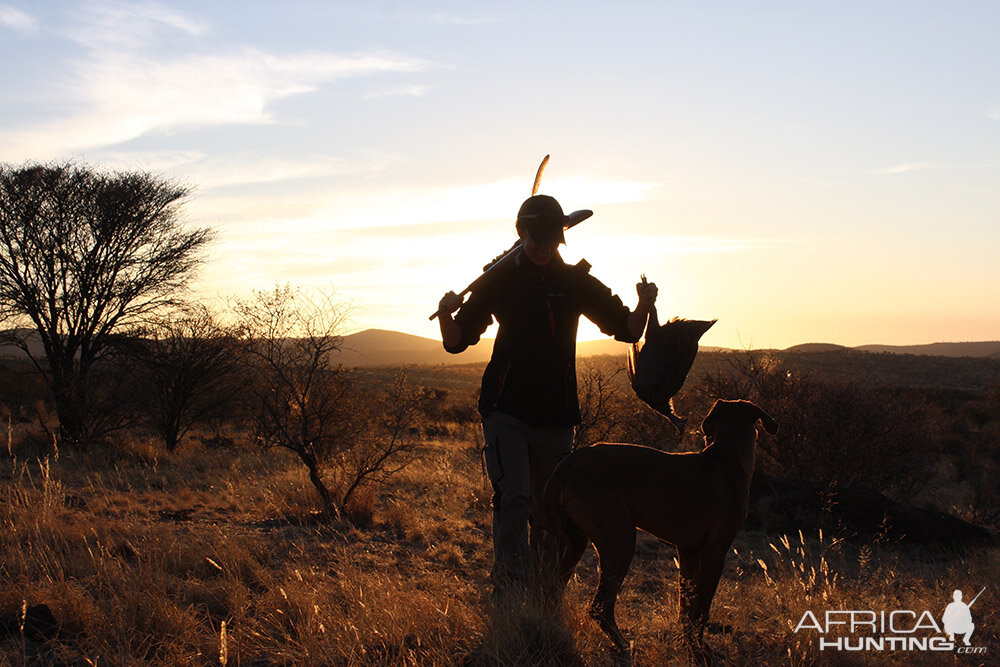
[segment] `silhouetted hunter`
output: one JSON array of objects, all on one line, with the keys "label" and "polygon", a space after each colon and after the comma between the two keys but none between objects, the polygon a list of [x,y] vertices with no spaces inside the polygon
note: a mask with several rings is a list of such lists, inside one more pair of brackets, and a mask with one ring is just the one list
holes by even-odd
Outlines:
[{"label": "silhouetted hunter", "polygon": [[473,284],[468,301],[450,291],[439,302],[440,329],[445,350],[456,354],[475,344],[495,318],[499,326],[492,357],[484,373],[478,407],[483,420],[486,466],[493,488],[493,526],[494,564],[491,575],[495,591],[503,598],[521,599],[530,577],[537,575],[544,518],[541,505],[545,483],[558,462],[572,450],[575,426],[581,422],[575,367],[577,326],[580,315],[586,316],[606,334],[626,343],[639,340],[658,292],[655,283],[637,283],[638,305],[631,312],[610,289],[589,273],[590,266],[585,260],[572,267],[561,259],[557,247],[565,241],[563,230],[589,215],[589,211],[566,215],[553,197],[535,194],[521,205],[515,226],[522,246],[508,259]]}]

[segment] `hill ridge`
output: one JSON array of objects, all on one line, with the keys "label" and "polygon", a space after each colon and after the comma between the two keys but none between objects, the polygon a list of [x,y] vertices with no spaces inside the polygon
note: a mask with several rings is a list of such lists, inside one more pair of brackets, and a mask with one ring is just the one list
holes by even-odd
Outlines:
[{"label": "hill ridge", "polygon": [[[344,340],[344,365],[389,365],[395,363],[426,364],[461,364],[487,361],[492,351],[493,338],[483,338],[480,343],[457,355],[447,354],[439,340],[392,330],[371,328],[347,335]],[[944,342],[916,345],[867,345],[852,347],[831,343],[808,343],[796,345],[780,351],[802,353],[849,351],[864,353],[910,354],[924,356],[1000,358],[1000,341],[974,341],[970,342]],[[607,354],[624,354],[629,345],[611,339],[577,342],[577,352],[579,357]],[[728,348],[701,346],[704,351],[727,351]],[[393,347],[391,341],[400,347]]]},{"label": "hill ridge", "polygon": [[[483,338],[480,343],[456,355],[447,352],[439,340],[389,329],[370,328],[344,335],[338,361],[348,367],[365,366],[465,364],[487,362],[492,353],[494,338]],[[941,342],[918,345],[884,345],[874,344],[851,347],[830,343],[806,343],[775,351],[797,353],[817,353],[850,352],[877,354],[908,354],[921,356],[964,357],[1000,359],[1000,341],[972,341],[968,342]],[[624,355],[629,345],[610,339],[577,342],[578,357],[600,355]],[[23,352],[12,345],[0,345],[0,357],[24,358]],[[703,351],[728,351],[726,347],[700,346]],[[32,343],[36,355],[41,355],[40,340]]]}]

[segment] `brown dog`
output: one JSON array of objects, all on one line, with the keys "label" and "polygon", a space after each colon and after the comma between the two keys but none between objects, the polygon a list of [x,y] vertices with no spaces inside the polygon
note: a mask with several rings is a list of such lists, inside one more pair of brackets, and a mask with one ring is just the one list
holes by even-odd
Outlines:
[{"label": "brown dog", "polygon": [[589,612],[621,652],[628,646],[615,621],[614,604],[635,552],[637,527],[677,547],[680,570],[679,593],[679,616],[686,638],[696,651],[704,650],[703,634],[726,554],[747,515],[749,489],[753,471],[757,421],[771,434],[776,433],[779,425],[753,402],[717,400],[701,425],[707,446],[700,452],[676,454],[641,446],[603,443],[577,450],[561,462],[546,485],[544,498],[549,525],[555,533],[559,547],[554,582],[561,593],[589,542],[593,542],[600,558],[600,581]]}]

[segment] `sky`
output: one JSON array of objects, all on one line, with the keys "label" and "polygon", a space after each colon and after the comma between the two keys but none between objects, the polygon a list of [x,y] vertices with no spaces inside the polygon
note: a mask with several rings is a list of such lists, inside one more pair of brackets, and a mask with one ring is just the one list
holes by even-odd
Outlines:
[{"label": "sky", "polygon": [[[641,273],[659,286],[659,315],[719,320],[701,342],[725,347],[781,348],[806,342],[907,344],[1000,339],[1000,39],[1000,3],[988,1],[586,2],[258,2],[254,1],[78,2],[0,0],[0,161],[15,164],[72,160],[106,170],[147,170],[192,188],[182,213],[189,224],[214,228],[218,235],[193,291],[206,301],[283,284],[334,291],[353,310],[348,330],[389,329],[435,338],[438,325],[428,320],[443,292],[465,288],[487,261],[514,242],[513,220],[544,154],[552,155],[539,191],[557,197],[565,210],[592,209],[595,216],[567,232],[566,261],[589,260],[593,273],[633,307]],[[580,339],[601,336],[587,323]]]}]

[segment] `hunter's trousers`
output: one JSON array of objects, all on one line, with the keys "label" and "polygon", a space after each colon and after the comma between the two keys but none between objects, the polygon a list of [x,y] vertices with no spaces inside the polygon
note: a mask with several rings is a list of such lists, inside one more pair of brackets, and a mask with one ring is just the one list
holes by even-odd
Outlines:
[{"label": "hunter's trousers", "polygon": [[492,412],[483,419],[486,467],[493,489],[493,529],[494,561],[491,578],[496,594],[522,597],[530,581],[538,577],[544,542],[544,513],[542,501],[545,484],[557,464],[573,450],[574,427],[539,428],[528,425],[516,418],[503,413]]}]

